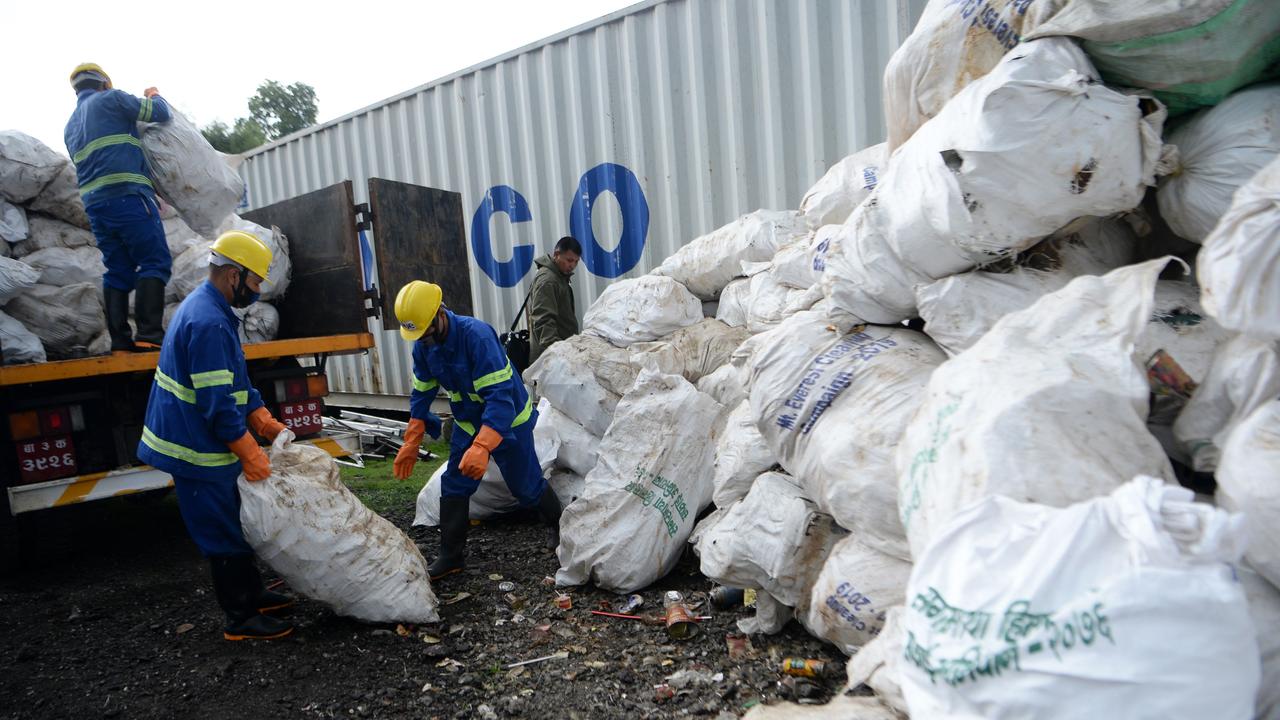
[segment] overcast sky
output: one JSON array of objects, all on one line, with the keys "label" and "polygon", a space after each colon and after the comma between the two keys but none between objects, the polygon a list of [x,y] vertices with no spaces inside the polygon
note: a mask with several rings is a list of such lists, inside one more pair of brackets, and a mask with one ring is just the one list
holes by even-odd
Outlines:
[{"label": "overcast sky", "polygon": [[148,86],[157,86],[164,97],[200,126],[248,115],[247,101],[262,81],[305,82],[316,88],[320,122],[338,117],[377,101],[633,4],[636,0],[424,0],[413,2],[378,0],[328,4],[279,0],[220,0],[198,3],[125,4],[102,2],[36,0],[7,3],[3,13],[6,32],[0,46],[3,98],[0,102],[0,129],[17,129],[33,135],[64,155],[63,128],[76,103],[68,73],[80,62],[96,62],[110,74],[116,87],[140,96]]}]

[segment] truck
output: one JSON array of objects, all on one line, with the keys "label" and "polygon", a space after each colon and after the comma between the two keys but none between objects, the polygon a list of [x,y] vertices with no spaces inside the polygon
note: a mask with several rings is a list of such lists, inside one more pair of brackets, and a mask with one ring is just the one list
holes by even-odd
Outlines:
[{"label": "truck", "polygon": [[[358,451],[360,439],[355,432],[326,432],[323,423],[329,389],[326,361],[333,356],[378,352],[374,335],[380,322],[387,330],[397,326],[389,305],[398,289],[413,278],[440,283],[455,311],[471,313],[471,296],[460,194],[371,177],[367,182],[368,203],[355,204],[352,181],[348,180],[250,211],[241,216],[264,227],[277,227],[289,238],[292,279],[287,293],[275,303],[281,318],[276,340],[243,345],[251,379],[269,410],[303,442],[314,444],[337,458]],[[159,352],[138,352],[0,367],[0,504],[0,569],[11,569],[23,559],[25,548],[33,543],[29,529],[37,514],[57,513],[62,508],[118,496],[167,490],[173,486],[172,476],[139,462],[136,452]]]}]

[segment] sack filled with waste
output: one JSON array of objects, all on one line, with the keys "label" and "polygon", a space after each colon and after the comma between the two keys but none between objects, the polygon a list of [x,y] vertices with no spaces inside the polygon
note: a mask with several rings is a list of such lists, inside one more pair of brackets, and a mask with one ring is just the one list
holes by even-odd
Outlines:
[{"label": "sack filled with waste", "polygon": [[674,567],[694,526],[697,515],[709,504],[712,492],[711,468],[721,406],[680,376],[641,371],[633,388],[619,402],[614,420],[601,442],[598,463],[587,477],[584,495],[564,510],[561,521],[561,541],[557,554],[561,565],[555,579],[558,585],[579,585],[589,582],[616,592],[633,592],[666,575]]},{"label": "sack filled with waste", "polygon": [[258,557],[283,577],[291,588],[332,608],[336,613],[370,622],[430,623],[439,621],[438,602],[430,583],[426,563],[414,542],[392,523],[366,507],[341,481],[337,464],[325,451],[310,445],[292,443],[293,434],[286,430],[279,435],[269,450],[273,475],[261,482],[238,481],[241,503],[240,518],[244,535]]},{"label": "sack filled with waste", "polygon": [[910,580],[903,619],[904,647],[901,681],[911,716],[935,718],[1077,718],[1081,717],[1252,718],[1260,674],[1257,637],[1243,588],[1233,569],[1246,542],[1240,517],[1194,501],[1192,491],[1141,475],[1105,496],[1059,508],[992,495],[960,511],[918,557]]}]

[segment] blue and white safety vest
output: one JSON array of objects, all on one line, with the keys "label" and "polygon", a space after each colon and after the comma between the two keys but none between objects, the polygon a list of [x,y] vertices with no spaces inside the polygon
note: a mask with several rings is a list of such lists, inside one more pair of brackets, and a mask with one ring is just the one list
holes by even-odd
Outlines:
[{"label": "blue and white safety vest", "polygon": [[154,196],[154,187],[142,149],[137,122],[164,122],[171,118],[168,104],[158,96],[140,99],[124,91],[111,89],[103,91],[84,90],[77,94],[77,105],[63,132],[68,152],[75,165],[81,198],[86,207],[113,198],[131,194]]},{"label": "blue and white safety vest", "polygon": [[220,291],[206,281],[181,303],[166,332],[148,404],[138,453],[139,459],[176,477],[208,480],[235,479],[241,471],[241,463],[227,445],[245,434],[247,415],[263,405],[259,392],[251,386],[238,332],[239,320]]},{"label": "blue and white safety vest", "polygon": [[434,346],[415,341],[412,352],[414,376],[410,402],[411,417],[426,420],[429,426],[440,422],[430,411],[430,404],[440,387],[448,393],[455,426],[474,437],[480,425],[487,425],[508,440],[514,437],[512,430],[528,422],[534,410],[520,375],[511,365],[493,328],[483,321],[446,310],[449,324],[448,333],[443,343]]}]

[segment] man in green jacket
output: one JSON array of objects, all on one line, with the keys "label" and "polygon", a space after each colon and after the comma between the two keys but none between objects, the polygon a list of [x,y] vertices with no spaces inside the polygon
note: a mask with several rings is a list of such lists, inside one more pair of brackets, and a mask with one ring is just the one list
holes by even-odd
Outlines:
[{"label": "man in green jacket", "polygon": [[570,280],[581,256],[581,244],[572,236],[564,236],[557,242],[552,253],[536,259],[535,263],[539,268],[533,282],[530,294],[530,363],[535,362],[543,352],[554,343],[577,334],[579,330]]}]

